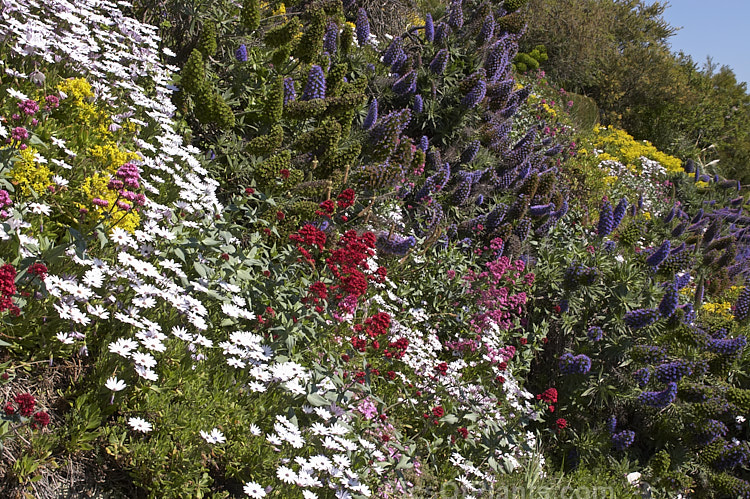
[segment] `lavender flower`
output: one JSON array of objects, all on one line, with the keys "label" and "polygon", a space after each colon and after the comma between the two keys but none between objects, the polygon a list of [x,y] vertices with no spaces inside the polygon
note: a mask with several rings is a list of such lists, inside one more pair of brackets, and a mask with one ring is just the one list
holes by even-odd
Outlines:
[{"label": "lavender flower", "polygon": [[591,367],[591,359],[584,354],[580,354],[574,357],[571,353],[565,353],[560,357],[559,366],[561,373],[565,375],[572,374],[583,374],[588,373]]},{"label": "lavender flower", "polygon": [[486,16],[479,34],[479,39],[480,43],[485,44],[491,41],[494,35],[495,21],[494,17],[491,13]]},{"label": "lavender flower", "polygon": [[377,120],[378,116],[378,102],[376,98],[373,98],[369,105],[368,109],[368,113],[362,125],[363,129],[367,130],[371,129],[374,124]]},{"label": "lavender flower", "polygon": [[622,198],[617,205],[614,210],[613,215],[613,230],[617,228],[623,219],[625,215],[628,204],[627,200],[624,198]]},{"label": "lavender flower", "polygon": [[603,336],[603,331],[601,327],[597,326],[591,326],[587,332],[588,341],[597,342],[601,340]]},{"label": "lavender flower", "polygon": [[393,84],[393,91],[398,95],[404,95],[409,93],[413,93],[416,91],[417,75],[416,70],[411,70],[399,79]]},{"label": "lavender flower", "polygon": [[427,13],[425,17],[425,23],[424,27],[425,41],[430,43],[433,42],[435,33],[433,19],[430,13]]},{"label": "lavender flower", "polygon": [[449,26],[455,29],[459,29],[463,26],[464,20],[462,6],[462,0],[453,0],[451,3],[448,22]]},{"label": "lavender flower", "polygon": [[288,104],[288,103],[296,100],[296,96],[294,80],[291,78],[284,78],[284,105]]},{"label": "lavender flower", "polygon": [[651,373],[650,369],[647,367],[639,369],[633,373],[633,377],[636,382],[641,388],[647,385],[650,379]]},{"label": "lavender flower", "polygon": [[389,66],[395,63],[399,57],[403,52],[403,42],[400,37],[396,37],[391,43],[385,51],[383,55],[383,63]]},{"label": "lavender flower", "polygon": [[740,294],[735,304],[734,314],[736,321],[741,321],[745,320],[750,312],[750,285],[746,285],[742,292]]},{"label": "lavender flower", "polygon": [[332,21],[328,23],[324,37],[323,47],[325,51],[332,55],[336,54],[338,46],[338,42],[339,26],[334,22]]},{"label": "lavender flower", "polygon": [[706,347],[708,351],[727,356],[739,356],[747,344],[747,340],[745,336],[739,336],[735,338],[728,338],[724,339],[718,338],[713,338],[708,341]]},{"label": "lavender flower", "polygon": [[728,430],[727,426],[723,423],[714,419],[710,419],[701,425],[700,426],[700,433],[696,436],[696,440],[702,445],[707,445],[713,442],[719,438],[723,437],[727,434]]},{"label": "lavender flower", "polygon": [[674,402],[677,394],[677,383],[671,381],[663,391],[649,392],[643,392],[638,396],[638,400],[641,404],[659,409],[667,406]]},{"label": "lavender flower", "polygon": [[630,430],[626,430],[613,435],[612,436],[612,442],[614,446],[617,451],[621,451],[631,446],[635,439],[635,432]]},{"label": "lavender flower", "polygon": [[304,88],[301,100],[306,101],[304,100],[320,99],[325,98],[326,84],[324,73],[321,67],[317,65],[312,65],[309,73],[307,82]]},{"label": "lavender flower", "polygon": [[420,140],[420,143],[419,148],[424,152],[428,151],[429,145],[429,141],[428,137],[423,135]]},{"label": "lavender flower", "polygon": [[529,207],[529,215],[533,217],[542,217],[547,215],[556,208],[553,202],[541,205],[534,205]]},{"label": "lavender flower", "polygon": [[610,434],[612,434],[615,432],[617,424],[617,418],[615,415],[611,415],[607,420],[606,425],[607,429]]},{"label": "lavender flower", "polygon": [[246,62],[248,57],[247,49],[245,44],[242,44],[236,49],[235,54],[236,59],[240,62]]},{"label": "lavender flower", "polygon": [[652,309],[637,309],[626,313],[623,319],[626,325],[633,329],[640,329],[651,325],[657,321],[659,317],[659,311]]},{"label": "lavender flower", "polygon": [[423,99],[421,95],[417,94],[414,99],[414,104],[412,109],[415,114],[421,113],[423,110],[424,105],[423,104]]},{"label": "lavender flower", "polygon": [[683,377],[691,375],[693,371],[691,366],[685,360],[678,360],[667,363],[657,366],[654,372],[655,378],[658,381],[662,383],[676,382],[680,381]]},{"label": "lavender flower", "polygon": [[370,35],[370,27],[368,17],[366,12],[364,8],[359,8],[355,23],[358,42],[359,46],[364,46],[368,42]]},{"label": "lavender flower", "polygon": [[461,105],[470,109],[473,108],[480,102],[484,99],[486,92],[486,84],[484,80],[479,80],[477,83],[467,94],[461,101]]},{"label": "lavender flower", "polygon": [[604,199],[600,209],[598,227],[598,236],[602,238],[606,236],[612,232],[614,224],[613,214],[611,205],[608,200]]},{"label": "lavender flower", "polygon": [[646,264],[653,268],[657,267],[666,259],[669,254],[671,247],[671,242],[667,239],[655,252],[646,259]]},{"label": "lavender flower", "polygon": [[668,285],[667,289],[659,304],[658,309],[662,317],[667,318],[672,316],[676,310],[679,303],[678,289],[675,283],[673,283]]},{"label": "lavender flower", "polygon": [[416,238],[413,236],[403,237],[395,233],[391,234],[388,232],[381,232],[378,236],[376,242],[376,246],[379,252],[399,256],[404,256],[412,248],[416,245]]},{"label": "lavender flower", "polygon": [[447,39],[451,32],[450,27],[441,21],[436,27],[434,39],[434,43],[438,45]]},{"label": "lavender flower", "polygon": [[430,71],[438,75],[442,74],[445,70],[447,66],[448,60],[448,53],[447,49],[440,49],[435,56],[429,66]]}]

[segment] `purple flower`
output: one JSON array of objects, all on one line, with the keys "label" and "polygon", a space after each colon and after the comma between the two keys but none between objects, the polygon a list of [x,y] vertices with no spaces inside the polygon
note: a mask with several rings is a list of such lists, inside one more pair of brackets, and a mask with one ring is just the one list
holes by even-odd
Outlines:
[{"label": "purple flower", "polygon": [[442,74],[445,70],[447,66],[448,60],[448,53],[447,49],[440,49],[435,56],[429,66],[430,71],[438,75]]},{"label": "purple flower", "polygon": [[742,351],[747,344],[747,340],[745,336],[739,336],[735,338],[728,338],[724,339],[720,338],[713,338],[707,341],[706,350],[722,355],[731,356],[740,356]]},{"label": "purple flower", "polygon": [[448,22],[449,26],[455,29],[459,29],[463,26],[464,20],[462,6],[462,0],[453,0],[451,3]]},{"label": "purple flower", "polygon": [[435,33],[433,23],[433,19],[430,13],[427,13],[425,17],[424,34],[425,32],[425,41],[429,42],[433,42]]},{"label": "purple flower", "polygon": [[284,78],[284,106],[288,103],[296,100],[296,95],[294,79],[290,78]]},{"label": "purple flower", "polygon": [[667,318],[672,316],[676,310],[679,303],[678,289],[675,283],[668,284],[668,286],[666,291],[659,304],[658,309],[662,317]]},{"label": "purple flower", "polygon": [[653,309],[637,309],[626,313],[623,319],[626,325],[633,329],[640,329],[651,325],[657,321],[660,315],[658,311]]},{"label": "purple flower", "polygon": [[617,451],[621,451],[631,446],[635,439],[635,432],[630,430],[626,430],[613,435],[612,436],[612,442],[614,446]]},{"label": "purple flower", "polygon": [[617,424],[617,418],[615,415],[611,415],[608,419],[606,424],[608,432],[612,434],[615,432]]},{"label": "purple flower", "polygon": [[479,80],[477,83],[467,94],[461,101],[461,105],[470,109],[475,107],[480,102],[484,99],[486,92],[486,84],[484,80]]},{"label": "purple flower", "polygon": [[386,50],[383,55],[383,63],[389,66],[395,63],[399,57],[403,52],[403,42],[401,38],[397,36],[391,43]]},{"label": "purple flower", "polygon": [[598,235],[602,238],[606,236],[611,233],[614,227],[614,219],[611,205],[608,200],[604,199],[600,209],[598,227]]},{"label": "purple flower", "polygon": [[445,41],[450,34],[450,27],[441,21],[436,27],[435,32],[434,43],[438,45]]},{"label": "purple flower", "polygon": [[482,28],[479,34],[479,39],[480,43],[484,44],[490,42],[494,35],[495,21],[494,17],[491,13],[486,16]]},{"label": "purple flower", "polygon": [[247,49],[245,44],[241,44],[237,50],[236,48],[235,55],[236,59],[240,62],[246,62],[248,57]]},{"label": "purple flower", "polygon": [[597,342],[601,340],[603,336],[603,331],[601,327],[597,326],[591,326],[587,332],[588,339],[593,342]]},{"label": "purple flower", "polygon": [[326,84],[324,73],[321,67],[317,65],[312,65],[309,73],[307,82],[303,90],[302,100],[320,99],[325,98]]},{"label": "purple flower", "polygon": [[677,383],[671,381],[663,391],[649,392],[642,392],[638,397],[639,402],[644,405],[656,408],[664,408],[675,401],[677,393]]},{"label": "purple flower", "polygon": [[364,46],[368,42],[370,35],[370,27],[368,17],[366,12],[364,8],[359,8],[355,23],[358,42],[359,46]]},{"label": "purple flower", "polygon": [[409,93],[413,93],[416,91],[417,75],[416,70],[411,70],[403,76],[396,81],[393,85],[393,91],[398,95],[405,95]]},{"label": "purple flower", "polygon": [[421,95],[417,94],[414,99],[413,112],[416,114],[421,113],[423,110],[423,99]]},{"label": "purple flower", "polygon": [[363,123],[363,129],[368,130],[372,127],[377,120],[378,116],[378,102],[376,98],[373,98],[369,105],[368,109],[368,113]]},{"label": "purple flower", "polygon": [[591,359],[584,354],[580,354],[574,357],[571,353],[565,353],[560,357],[559,366],[561,373],[565,375],[570,374],[584,374],[590,371],[591,365]]},{"label": "purple flower", "polygon": [[473,140],[467,147],[463,152],[461,156],[461,163],[469,163],[473,161],[476,157],[480,149],[481,144],[479,140]]},{"label": "purple flower", "polygon": [[657,250],[646,259],[646,264],[654,268],[659,266],[669,255],[671,247],[671,242],[667,239]]},{"label": "purple flower", "polygon": [[424,152],[428,151],[429,145],[429,141],[428,137],[423,135],[420,140],[420,143],[419,148]]},{"label": "purple flower", "polygon": [[662,383],[676,382],[680,381],[683,377],[691,375],[693,371],[691,366],[685,360],[678,360],[663,364],[656,367],[654,372],[654,376],[656,380]]},{"label": "purple flower", "polygon": [[328,23],[324,37],[324,41],[323,46],[325,51],[332,55],[335,55],[338,47],[338,38],[339,28],[337,24],[332,21]]},{"label": "purple flower", "polygon": [[650,379],[651,373],[650,369],[647,367],[639,369],[633,373],[633,377],[636,382],[641,388],[647,385]]},{"label": "purple flower", "polygon": [[381,232],[378,236],[376,242],[376,246],[379,252],[399,256],[404,256],[412,248],[416,245],[416,238],[413,236],[403,237],[395,233],[391,234],[388,232]]},{"label": "purple flower", "polygon": [[619,226],[625,215],[628,204],[626,199],[622,198],[615,208],[613,214],[613,230]]},{"label": "purple flower", "polygon": [[555,207],[554,203],[548,203],[541,205],[534,205],[529,207],[529,215],[533,217],[542,217],[548,215],[552,211],[553,211]]},{"label": "purple flower", "polygon": [[750,285],[747,285],[740,294],[735,304],[734,314],[736,321],[742,321],[746,319],[750,311]]}]

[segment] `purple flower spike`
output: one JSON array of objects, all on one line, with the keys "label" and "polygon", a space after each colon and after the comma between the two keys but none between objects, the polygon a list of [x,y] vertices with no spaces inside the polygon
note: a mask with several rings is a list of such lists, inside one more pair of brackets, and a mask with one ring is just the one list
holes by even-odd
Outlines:
[{"label": "purple flower spike", "polygon": [[368,17],[366,12],[364,8],[359,8],[355,23],[358,42],[359,46],[364,46],[368,42],[370,35],[370,27]]}]

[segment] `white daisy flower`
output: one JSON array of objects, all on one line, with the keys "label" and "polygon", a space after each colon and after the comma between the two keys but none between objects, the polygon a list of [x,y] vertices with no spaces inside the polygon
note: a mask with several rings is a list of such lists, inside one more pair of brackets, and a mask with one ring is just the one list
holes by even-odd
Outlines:
[{"label": "white daisy flower", "polygon": [[226,442],[226,439],[222,432],[217,428],[213,428],[210,434],[202,430],[200,432],[201,437],[208,443],[211,444],[218,443],[222,443]]},{"label": "white daisy flower", "polygon": [[29,203],[29,207],[33,214],[41,214],[49,216],[51,213],[51,209],[48,205],[40,203]]},{"label": "white daisy flower", "polygon": [[132,417],[128,420],[128,424],[129,424],[133,430],[142,432],[147,433],[152,430],[152,424],[138,417]]},{"label": "white daisy flower", "polygon": [[278,468],[276,473],[278,478],[285,483],[291,484],[297,482],[297,474],[291,469],[283,465]]},{"label": "white daisy flower", "polygon": [[63,332],[59,332],[56,336],[59,341],[60,341],[64,344],[70,344],[74,343],[74,338],[73,338],[69,335],[68,334]]},{"label": "white daisy flower", "polygon": [[108,389],[117,392],[123,390],[127,386],[125,382],[121,380],[114,376],[112,376],[106,381],[105,386]]},{"label": "white daisy flower", "polygon": [[265,489],[255,482],[247,482],[243,488],[243,490],[247,495],[253,499],[260,499],[266,496]]}]

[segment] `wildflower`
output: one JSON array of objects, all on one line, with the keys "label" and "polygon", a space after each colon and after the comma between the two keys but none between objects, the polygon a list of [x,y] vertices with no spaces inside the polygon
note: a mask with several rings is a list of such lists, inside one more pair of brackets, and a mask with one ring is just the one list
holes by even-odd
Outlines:
[{"label": "wildflower", "polygon": [[241,62],[246,62],[248,58],[247,48],[245,44],[241,44],[235,52],[235,56],[238,61]]},{"label": "wildflower", "polygon": [[20,415],[28,417],[33,413],[35,408],[36,402],[35,398],[29,393],[22,393],[14,397],[14,400],[18,406]]},{"label": "wildflower", "polygon": [[289,484],[293,483],[297,481],[297,474],[291,469],[283,465],[279,467],[278,466],[276,474],[279,479],[285,483],[289,483]]},{"label": "wildflower", "polygon": [[587,333],[588,339],[593,342],[597,342],[601,340],[603,335],[603,331],[601,327],[596,326],[592,326],[588,329]]},{"label": "wildflower", "polygon": [[635,432],[630,430],[626,430],[613,435],[612,436],[612,441],[614,446],[616,450],[620,451],[626,448],[631,446],[634,441],[635,437]]},{"label": "wildflower", "polygon": [[606,236],[611,233],[614,227],[614,217],[611,205],[607,199],[605,198],[602,203],[600,210],[598,226],[598,235],[602,238]]},{"label": "wildflower", "polygon": [[123,390],[127,386],[125,382],[121,380],[114,376],[112,376],[106,381],[105,386],[109,390],[117,392]]},{"label": "wildflower", "polygon": [[563,418],[558,418],[555,423],[556,427],[558,430],[562,430],[566,428],[568,424],[567,420]]},{"label": "wildflower", "polygon": [[671,242],[667,239],[657,250],[646,259],[646,264],[653,268],[658,267],[669,255],[671,247]]},{"label": "wildflower", "polygon": [[254,499],[260,499],[266,496],[265,489],[255,482],[248,482],[243,486],[243,491],[250,497]]},{"label": "wildflower", "polygon": [[370,27],[368,18],[366,10],[363,7],[358,10],[357,16],[355,21],[356,29],[357,40],[360,47],[365,45],[368,41],[370,37]]},{"label": "wildflower", "polygon": [[668,285],[667,290],[659,304],[658,309],[662,317],[667,318],[674,314],[679,303],[678,290],[676,284],[674,283]]},{"label": "wildflower", "polygon": [[129,426],[135,431],[139,431],[143,433],[149,433],[152,429],[152,424],[139,417],[131,417],[128,421]]},{"label": "wildflower", "polygon": [[210,434],[202,430],[200,432],[201,437],[208,443],[211,444],[218,443],[222,443],[226,442],[226,439],[222,432],[217,428],[213,428]]},{"label": "wildflower", "polygon": [[427,13],[425,17],[424,31],[425,41],[428,42],[432,42],[434,39],[434,26],[433,19],[430,13]]},{"label": "wildflower", "polygon": [[33,429],[37,428],[37,424],[43,428],[47,426],[50,422],[50,418],[49,414],[45,411],[37,411],[33,416],[33,421],[31,425]]},{"label": "wildflower", "polygon": [[637,309],[626,313],[623,319],[626,325],[633,329],[640,329],[648,326],[656,322],[659,317],[659,311],[652,309]]}]

